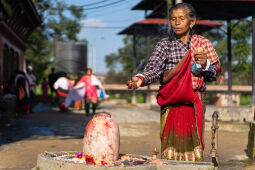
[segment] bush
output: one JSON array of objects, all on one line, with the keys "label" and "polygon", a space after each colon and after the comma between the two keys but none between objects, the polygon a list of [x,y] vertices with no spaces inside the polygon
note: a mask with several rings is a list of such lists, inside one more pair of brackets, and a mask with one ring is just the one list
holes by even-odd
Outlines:
[{"label": "bush", "polygon": [[244,105],[248,106],[251,105],[251,100],[252,96],[250,95],[240,95],[240,105],[242,106],[246,106]]}]

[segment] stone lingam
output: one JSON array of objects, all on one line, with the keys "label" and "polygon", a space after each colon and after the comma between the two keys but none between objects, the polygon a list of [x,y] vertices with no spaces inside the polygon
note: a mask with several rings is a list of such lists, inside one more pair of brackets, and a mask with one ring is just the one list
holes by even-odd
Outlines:
[{"label": "stone lingam", "polygon": [[115,161],[117,160],[119,156],[120,140],[120,136],[118,124],[113,120],[111,118],[110,114],[104,113],[99,113],[101,114],[96,114],[89,122],[86,128],[83,141],[83,151],[84,155],[88,156],[92,156],[93,158],[97,160],[108,161]]},{"label": "stone lingam", "polygon": [[110,114],[104,113],[96,114],[90,121],[86,127],[84,135],[83,144],[83,152],[66,151],[56,152],[46,152],[38,155],[37,164],[32,170],[73,170],[71,169],[80,170],[123,170],[121,169],[130,170],[164,170],[168,169],[175,170],[185,169],[194,170],[214,170],[212,163],[200,162],[199,163],[191,162],[174,161],[164,160],[157,159],[156,156],[158,153],[156,149],[152,152],[153,158],[148,156],[135,155],[129,154],[119,154],[120,142],[120,136],[118,124],[113,120],[111,118]]}]

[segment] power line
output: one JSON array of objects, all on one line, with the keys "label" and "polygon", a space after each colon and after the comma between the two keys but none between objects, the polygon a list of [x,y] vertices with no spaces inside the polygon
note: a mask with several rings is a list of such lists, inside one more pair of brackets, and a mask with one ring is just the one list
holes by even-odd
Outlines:
[{"label": "power line", "polygon": [[[119,11],[123,11],[123,9],[127,9],[125,10],[132,8],[128,6],[126,6],[123,8],[122,8],[124,3],[123,3],[119,5],[117,9],[114,8],[116,7],[111,7],[111,6],[108,8],[106,8],[103,10],[98,9],[100,10],[92,10],[88,12],[85,13],[88,15],[93,15],[93,17],[104,16],[105,16],[105,11],[107,15],[112,14],[117,11],[117,12]],[[127,0],[124,0],[125,4],[129,4],[131,3],[127,3]],[[110,11],[107,10],[109,9]]]},{"label": "power line", "polygon": [[96,29],[123,29],[126,27],[104,27],[90,26],[82,26],[83,28]]},{"label": "power line", "polygon": [[125,0],[121,0],[107,4],[95,7],[88,8],[84,8],[84,10],[91,10],[105,7],[113,5],[124,1]]},{"label": "power line", "polygon": [[[103,13],[99,11],[92,11],[92,15],[91,13],[87,13],[87,15],[93,17],[108,16],[118,12],[122,12],[124,11],[122,10],[127,8],[125,7],[121,8],[117,8],[119,9],[113,11],[111,8],[111,11],[106,11]],[[99,14],[97,13],[100,12]]]},{"label": "power line", "polygon": [[[87,8],[84,8],[85,12],[87,10],[92,10],[106,7],[117,4],[121,2],[124,2],[126,0],[120,0],[115,2],[114,2],[99,6]],[[60,8],[58,7],[54,7],[50,9],[61,9],[72,10],[68,7]],[[86,6],[87,5],[78,5],[80,6],[75,6],[78,8]],[[110,0],[106,0],[108,1]]]},{"label": "power line", "polygon": [[[102,16],[111,15],[118,12],[123,11],[123,9],[124,9],[128,8],[126,7],[122,8],[117,8],[119,9],[112,11],[113,10],[109,11],[105,12],[107,13],[102,13],[102,11],[98,16],[97,14],[93,16],[93,13],[92,16],[95,17]],[[116,4],[122,2],[122,1],[127,2],[126,0],[118,0],[120,1],[113,2],[108,4],[95,7],[93,7],[94,9],[96,8],[100,8],[105,7]],[[105,21],[108,22],[113,23],[117,22],[115,23],[119,22],[123,22],[127,21],[132,20],[132,18],[128,18],[130,19],[121,20],[117,20]],[[87,5],[91,5],[93,4],[106,2],[111,0],[103,0],[98,2],[87,4]],[[92,11],[92,13],[95,12],[99,12],[101,11]],[[80,5],[80,7],[85,6],[85,5]],[[51,8],[54,9],[61,9],[59,8]],[[138,19],[138,17],[134,18],[133,19]],[[88,8],[88,9],[92,9],[93,8]],[[103,28],[99,28],[97,29],[101,29]],[[68,9],[70,8],[65,8]],[[86,11],[86,8],[85,9]]]},{"label": "power line", "polygon": [[116,23],[119,22],[117,23],[122,22],[130,21],[138,19],[144,19],[140,17],[133,17],[135,18],[131,18],[119,20],[105,20],[107,21],[103,20],[103,22],[112,23]]},{"label": "power line", "polygon": [[109,1],[111,0],[103,0],[101,1],[92,3],[81,5],[80,6],[80,7],[91,6],[95,5]]}]

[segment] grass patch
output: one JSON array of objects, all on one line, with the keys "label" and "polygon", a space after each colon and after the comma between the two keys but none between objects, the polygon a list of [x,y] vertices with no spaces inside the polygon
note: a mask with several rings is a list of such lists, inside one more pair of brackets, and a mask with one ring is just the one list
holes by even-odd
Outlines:
[{"label": "grass patch", "polygon": [[[240,106],[250,106],[251,104],[251,97],[252,99],[251,95],[240,95]],[[205,103],[208,104],[212,104],[213,98],[212,99],[213,96],[209,94],[206,95]]]},{"label": "grass patch", "polygon": [[144,95],[140,94],[135,95],[137,96],[137,103],[145,103],[145,99]]},{"label": "grass patch", "polygon": [[241,95],[240,98],[240,105],[243,106],[247,106],[251,105],[251,97],[252,99],[251,95]]},{"label": "grass patch", "polygon": [[[113,99],[123,99],[127,100],[128,103],[131,103],[132,95],[133,94],[114,94],[110,95],[110,98]],[[145,98],[144,95],[140,94],[136,94],[137,102],[138,103],[144,103],[145,102]]]},{"label": "grass patch", "polygon": [[205,104],[210,104],[210,95],[208,94],[206,95]]},{"label": "grass patch", "polygon": [[111,97],[109,98],[114,99],[124,99],[128,101],[128,103],[131,103],[131,99],[132,95],[130,94],[113,94],[109,96]]}]

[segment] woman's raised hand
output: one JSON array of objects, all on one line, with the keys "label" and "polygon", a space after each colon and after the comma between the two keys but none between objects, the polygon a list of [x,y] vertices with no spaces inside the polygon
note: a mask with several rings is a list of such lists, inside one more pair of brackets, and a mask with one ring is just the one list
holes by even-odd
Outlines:
[{"label": "woman's raised hand", "polygon": [[134,76],[132,79],[132,80],[127,81],[128,90],[129,89],[135,89],[139,88],[142,84],[142,80],[138,77]]},{"label": "woman's raised hand", "polygon": [[196,62],[202,66],[202,68],[205,68],[206,66],[207,60],[206,62],[207,59],[206,54],[201,47],[199,48],[195,51],[194,52],[194,57]]}]

